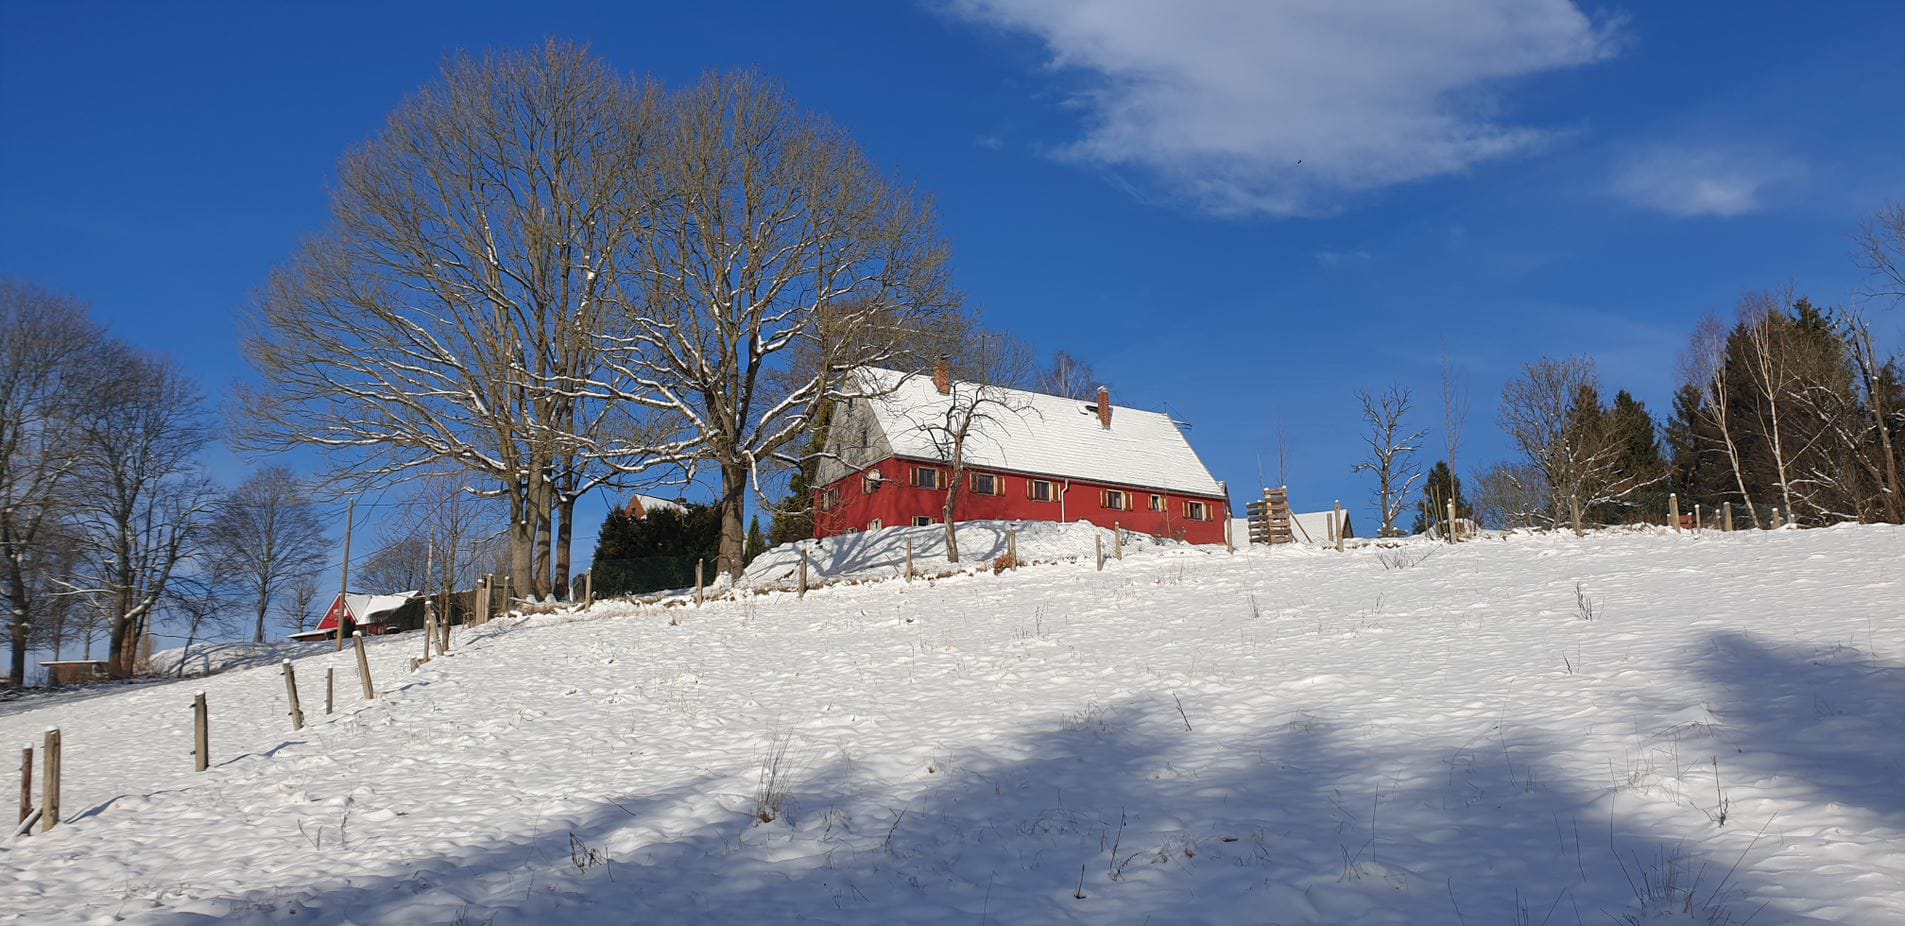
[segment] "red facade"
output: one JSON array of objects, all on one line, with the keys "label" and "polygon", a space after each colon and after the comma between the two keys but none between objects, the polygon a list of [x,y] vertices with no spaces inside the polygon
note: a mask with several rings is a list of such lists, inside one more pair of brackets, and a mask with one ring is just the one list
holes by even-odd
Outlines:
[{"label": "red facade", "polygon": [[[1203,544],[1224,544],[1228,510],[1222,498],[987,469],[967,469],[956,509],[956,520],[1085,521],[1104,528],[1114,527]],[[921,518],[941,524],[951,470],[946,464],[890,457],[815,491],[815,536],[824,537],[884,527],[913,525]],[[921,476],[922,470],[937,473],[937,478]]]}]

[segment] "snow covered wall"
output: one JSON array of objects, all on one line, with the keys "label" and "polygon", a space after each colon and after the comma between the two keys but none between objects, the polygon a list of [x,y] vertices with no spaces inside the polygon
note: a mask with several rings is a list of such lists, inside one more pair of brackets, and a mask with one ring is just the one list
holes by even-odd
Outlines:
[{"label": "snow covered wall", "polygon": [[[1512,536],[1463,544],[1224,552],[1162,546],[1093,569],[1089,537],[1050,540],[1088,558],[1018,571],[737,597],[700,608],[602,604],[592,611],[506,619],[457,637],[454,652],[411,674],[417,634],[370,643],[378,700],[358,696],[353,655],[320,651],[295,660],[308,726],[291,732],[278,667],[241,668],[202,680],[94,689],[0,704],[0,745],[16,747],[59,725],[66,749],[64,823],[52,832],[0,843],[0,919],[17,922],[270,923],[986,922],[991,923],[1899,923],[1905,911],[1905,529],[1845,526],[1813,531]],[[191,771],[191,696],[202,688],[210,701],[213,768]],[[339,713],[321,712],[325,668],[339,672]]]}]

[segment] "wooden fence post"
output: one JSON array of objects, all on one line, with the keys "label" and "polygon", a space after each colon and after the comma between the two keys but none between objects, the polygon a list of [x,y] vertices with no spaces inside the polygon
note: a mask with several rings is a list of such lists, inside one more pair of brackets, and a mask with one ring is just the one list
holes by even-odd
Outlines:
[{"label": "wooden fence post", "polygon": [[60,818],[61,734],[58,728],[50,728],[45,732],[43,750],[42,816],[41,823],[42,832],[49,831],[57,825]]},{"label": "wooden fence post", "polygon": [[1772,513],[1772,521],[1773,529],[1780,529],[1784,524],[1784,518],[1780,508],[1774,507]]},{"label": "wooden fence post", "polygon": [[1695,508],[1694,531],[1699,531],[1704,525],[1702,505],[1696,502]]},{"label": "wooden fence post", "polygon": [[300,707],[294,669],[291,660],[285,659],[282,663],[282,672],[285,681],[290,712],[294,730],[301,730],[304,723],[303,715]]},{"label": "wooden fence post", "polygon": [[1732,503],[1729,501],[1723,503],[1722,516],[1722,530],[1725,532],[1733,532],[1733,524]]},{"label": "wooden fence post", "polygon": [[910,583],[914,575],[913,560],[913,546],[910,536],[905,539],[905,580]]},{"label": "wooden fence post", "polygon": [[489,576],[483,576],[478,579],[473,602],[474,618],[479,625],[488,623],[489,613]]},{"label": "wooden fence post", "polygon": [[1095,554],[1096,569],[1099,571],[1103,570],[1105,559],[1101,534],[1094,530]]},{"label": "wooden fence post", "polygon": [[799,569],[797,597],[804,597],[808,584],[808,551],[802,546]]},{"label": "wooden fence post", "polygon": [[325,701],[325,713],[328,715],[334,713],[335,667],[327,667],[326,672]]},{"label": "wooden fence post", "polygon": [[1682,529],[1679,512],[1679,507],[1677,493],[1670,493],[1668,503],[1668,514],[1671,526],[1674,532],[1679,533]]},{"label": "wooden fence post", "polygon": [[1008,531],[1007,544],[1007,555],[1012,564],[1012,568],[1015,572],[1019,567],[1016,543],[1017,528]]},{"label": "wooden fence post", "polygon": [[19,813],[19,819],[15,825],[24,824],[32,811],[33,746],[30,745],[23,747],[23,755],[21,767],[21,783]]},{"label": "wooden fence post", "polygon": [[1336,550],[1340,553],[1344,548],[1344,536],[1345,532],[1343,528],[1342,507],[1339,500],[1335,500],[1334,505],[1334,511],[1332,525]]},{"label": "wooden fence post", "polygon": [[353,637],[358,667],[363,695],[366,700],[375,700],[375,693],[372,681],[362,631],[354,631]]},{"label": "wooden fence post", "polygon": [[354,631],[353,636],[354,644],[363,695],[366,700],[375,700],[375,693],[369,669],[367,655],[361,631]]},{"label": "wooden fence post", "polygon": [[438,655],[447,655],[451,649],[452,627],[446,616],[438,618],[436,622],[438,632],[440,636],[437,645]]},{"label": "wooden fence post", "polygon": [[1224,534],[1227,551],[1227,553],[1232,554],[1236,552],[1233,535],[1234,522],[1234,518],[1228,516],[1233,513],[1228,508],[1228,501],[1226,504],[1226,517],[1224,525]]},{"label": "wooden fence post", "polygon": [[585,596],[584,610],[592,609],[594,599],[592,585],[592,567],[589,571],[585,572],[583,577],[584,587],[584,598]]},{"label": "wooden fence post", "polygon": [[1447,504],[1447,522],[1449,529],[1449,542],[1454,543],[1459,542],[1459,532],[1458,528],[1455,502],[1452,497]]},{"label": "wooden fence post", "polygon": [[426,602],[423,641],[423,652],[420,662],[429,663],[431,656],[431,650],[436,633],[435,628],[435,619]]},{"label": "wooden fence post", "polygon": [[194,699],[195,765],[198,772],[205,772],[209,765],[209,735],[208,708],[206,694],[200,690]]},{"label": "wooden fence post", "polygon": [[1121,526],[1118,522],[1114,522],[1114,549],[1116,559],[1122,561],[1123,557],[1123,539]]},{"label": "wooden fence post", "polygon": [[695,571],[695,605],[698,609],[703,604],[704,572],[705,558],[698,558]]}]

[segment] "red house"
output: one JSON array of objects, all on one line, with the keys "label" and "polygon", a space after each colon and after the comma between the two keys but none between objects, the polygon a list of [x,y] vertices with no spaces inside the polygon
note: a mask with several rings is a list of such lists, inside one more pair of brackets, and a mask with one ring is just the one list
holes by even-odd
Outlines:
[{"label": "red house", "polygon": [[829,453],[816,471],[815,530],[817,538],[892,526],[940,523],[954,471],[963,470],[955,520],[1082,521],[1207,544],[1225,543],[1229,511],[1226,491],[1191,448],[1178,424],[1166,414],[1112,405],[1104,388],[1093,402],[953,380],[943,363],[931,378],[875,368],[855,370],[861,396],[837,405],[827,444]]},{"label": "red house", "polygon": [[421,609],[421,599],[413,592],[387,595],[341,594],[335,598],[330,609],[315,629],[290,635],[290,639],[296,641],[326,640],[334,637],[340,620],[345,621],[345,637],[360,629],[367,636],[381,635],[403,629],[406,617]]}]

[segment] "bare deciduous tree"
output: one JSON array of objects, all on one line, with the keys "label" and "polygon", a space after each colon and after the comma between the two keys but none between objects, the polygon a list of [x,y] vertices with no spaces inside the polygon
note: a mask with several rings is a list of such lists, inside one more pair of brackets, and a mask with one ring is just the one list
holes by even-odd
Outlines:
[{"label": "bare deciduous tree", "polygon": [[1717,434],[1749,519],[1757,521],[1746,477],[1746,463],[1742,447],[1742,423],[1736,420],[1733,388],[1726,370],[1727,329],[1717,315],[1707,314],[1695,328],[1688,351],[1681,360],[1684,381],[1698,388],[1701,398],[1699,413]]},{"label": "bare deciduous tree", "polygon": [[1857,264],[1869,274],[1864,294],[1867,298],[1894,303],[1905,301],[1905,201],[1886,204],[1870,219],[1863,224],[1855,236],[1855,259]]},{"label": "bare deciduous tree", "polygon": [[1092,400],[1098,387],[1105,384],[1098,377],[1091,364],[1075,357],[1067,351],[1060,350],[1053,355],[1051,365],[1040,374],[1036,387],[1039,392],[1083,401]]},{"label": "bare deciduous tree", "polygon": [[319,588],[317,575],[294,578],[287,587],[285,596],[281,599],[282,626],[294,634],[304,632],[313,614],[313,605],[318,602]]},{"label": "bare deciduous tree", "polygon": [[72,591],[91,597],[108,619],[110,669],[115,676],[129,676],[155,607],[163,600],[177,568],[194,554],[205,512],[217,496],[198,468],[196,457],[211,437],[196,389],[169,361],[151,358],[123,346],[107,345],[101,374],[90,386],[76,444],[80,459],[76,474],[85,491],[75,493],[73,515],[82,543],[82,561],[72,583]]},{"label": "bare deciduous tree", "polygon": [[48,543],[61,518],[61,493],[68,489],[79,458],[74,448],[85,381],[100,368],[93,360],[104,333],[78,301],[13,280],[0,280],[0,596],[6,599],[10,649],[7,683],[14,688],[24,683],[25,660],[37,615],[43,610],[51,586],[43,565],[57,552]]},{"label": "bare deciduous tree", "polygon": [[1427,434],[1425,429],[1409,430],[1406,421],[1412,407],[1410,390],[1393,384],[1378,397],[1364,390],[1357,394],[1368,430],[1364,438],[1369,447],[1370,458],[1356,465],[1352,471],[1374,473],[1378,480],[1377,500],[1381,517],[1380,537],[1392,537],[1402,533],[1396,524],[1406,506],[1414,484],[1423,475],[1412,459]]},{"label": "bare deciduous tree", "polygon": [[651,85],[622,81],[583,48],[552,42],[529,52],[450,60],[439,81],[402,103],[378,136],[343,159],[332,206],[333,224],[273,275],[257,308],[245,348],[265,386],[245,393],[236,426],[248,449],[277,450],[301,445],[328,449],[336,485],[386,485],[434,474],[477,474],[507,504],[515,585],[529,596],[550,593],[550,544],[570,534],[551,531],[554,513],[616,473],[643,469],[680,447],[650,447],[632,404],[609,401],[614,374],[599,362],[600,334],[612,331],[638,280],[627,268],[653,186],[643,178],[658,93]]},{"label": "bare deciduous tree", "polygon": [[[745,501],[749,486],[759,493],[762,468],[809,432],[812,415],[824,401],[852,397],[847,371],[863,364],[880,364],[901,353],[902,332],[932,325],[960,307],[950,283],[949,254],[926,199],[880,173],[844,132],[824,119],[798,109],[780,87],[751,73],[712,74],[669,101],[663,139],[640,188],[642,202],[655,204],[638,247],[643,273],[641,299],[628,305],[628,336],[606,338],[618,380],[634,382],[634,388],[604,383],[601,390],[666,416],[678,426],[685,446],[669,458],[710,464],[718,473],[721,522],[719,569],[738,577],[743,562]],[[773,374],[788,367],[799,345],[819,338],[824,320],[832,335],[810,377],[784,382]]]},{"label": "bare deciduous tree", "polygon": [[254,642],[265,642],[267,618],[281,595],[302,579],[313,577],[324,565],[328,543],[316,511],[291,470],[277,466],[260,469],[221,500],[211,513],[206,532],[206,547],[219,572],[243,597],[254,618]]},{"label": "bare deciduous tree", "polygon": [[1585,357],[1559,359],[1545,358],[1526,365],[1522,374],[1505,386],[1500,413],[1501,424],[1550,490],[1551,517],[1557,521],[1566,518],[1578,534],[1583,530],[1584,511],[1596,504],[1624,499],[1636,490],[1664,478],[1664,473],[1630,474],[1624,472],[1626,438],[1611,426],[1599,405],[1597,379],[1592,360]]},{"label": "bare deciduous tree", "polygon": [[1037,413],[1021,393],[996,384],[998,380],[1011,381],[1028,373],[1027,353],[1002,349],[993,354],[981,349],[963,372],[973,379],[960,379],[948,365],[944,401],[919,410],[907,410],[906,416],[919,418],[915,428],[927,438],[947,466],[948,478],[942,516],[948,559],[955,564],[960,561],[956,530],[959,503],[969,489],[968,478],[972,451],[989,442],[997,442],[1000,430]]}]

